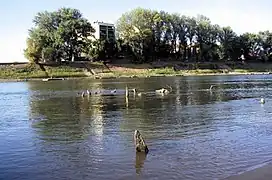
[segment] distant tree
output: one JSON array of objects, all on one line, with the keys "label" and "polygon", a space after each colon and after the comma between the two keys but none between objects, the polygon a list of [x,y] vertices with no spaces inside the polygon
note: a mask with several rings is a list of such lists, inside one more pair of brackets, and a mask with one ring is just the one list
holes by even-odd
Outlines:
[{"label": "distant tree", "polygon": [[39,12],[35,17],[33,21],[35,26],[29,31],[29,36],[27,39],[27,47],[25,50],[25,54],[26,58],[33,62],[44,61],[53,61],[57,62],[63,59],[67,61],[71,61],[76,58],[80,57],[84,47],[89,46],[86,44],[91,42],[87,38],[92,36],[95,31],[87,19],[83,18],[83,17],[79,10],[75,9],[67,8],[62,8],[54,12]]},{"label": "distant tree", "polygon": [[148,60],[150,55],[154,54],[154,47],[155,43],[154,38],[155,28],[156,24],[160,23],[161,19],[158,13],[153,11],[141,8],[137,8],[133,10],[122,15],[117,22],[117,25],[116,25],[118,33],[119,38],[120,38],[126,43],[130,46],[130,50],[133,55],[137,61],[144,61]]},{"label": "distant tree", "polygon": [[258,33],[260,34],[246,33],[238,35],[229,27],[221,27],[216,24],[212,24],[209,18],[203,15],[199,15],[196,17],[191,17],[180,15],[176,13],[170,14],[164,11],[159,11],[141,8],[137,8],[123,14],[118,20],[116,25],[118,36],[128,46],[128,50],[135,58],[136,62],[144,62],[157,59],[170,57],[181,61],[188,60],[200,60],[204,61],[217,60],[238,60],[243,54],[246,59],[262,59],[269,60],[272,55],[272,34],[268,31]]},{"label": "distant tree", "polygon": [[236,60],[241,59],[242,55],[247,60],[255,59],[265,61],[272,60],[272,33],[268,31],[261,32],[256,34],[246,32],[242,35],[238,35],[233,31],[231,27],[221,27],[216,24],[212,24],[209,18],[203,15],[199,15],[196,17],[191,17],[175,13],[171,14],[164,11],[160,11],[141,8],[136,8],[121,15],[116,24],[117,40],[112,42],[105,39],[98,39],[92,38],[95,31],[89,22],[82,15],[77,9],[66,8],[62,8],[54,12],[41,12],[36,15],[33,21],[35,26],[29,32],[29,36],[27,39],[27,47],[25,50],[25,57],[32,62],[47,61],[59,62],[63,59],[67,61],[75,60],[83,55],[89,59],[100,60],[112,59],[121,54],[138,63],[148,62],[160,59],[164,59],[184,61],[207,61],[230,60]]}]

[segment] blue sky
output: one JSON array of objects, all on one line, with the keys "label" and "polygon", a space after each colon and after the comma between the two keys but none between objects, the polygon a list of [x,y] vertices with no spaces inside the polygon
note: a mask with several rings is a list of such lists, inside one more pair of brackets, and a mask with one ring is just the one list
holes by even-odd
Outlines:
[{"label": "blue sky", "polygon": [[1,0],[0,5],[0,20],[1,24],[0,33],[0,62],[26,61],[23,55],[23,50],[25,47],[25,41],[28,33],[28,29],[32,27],[32,20],[37,12],[46,10],[53,11],[61,7],[70,7],[79,9],[87,19],[91,22],[98,20],[101,21],[115,23],[118,18],[125,12],[137,7],[141,7],[167,11],[168,12],[176,12],[187,15],[194,16],[198,14],[203,14],[211,19],[212,23],[216,23],[222,26],[231,26],[238,34],[246,31],[253,32],[257,32],[261,30],[272,30],[272,24],[269,18],[272,14],[269,10],[272,4],[272,2],[265,0],[254,1],[238,0],[154,0],[117,0],[113,1],[107,0],[24,0]]}]

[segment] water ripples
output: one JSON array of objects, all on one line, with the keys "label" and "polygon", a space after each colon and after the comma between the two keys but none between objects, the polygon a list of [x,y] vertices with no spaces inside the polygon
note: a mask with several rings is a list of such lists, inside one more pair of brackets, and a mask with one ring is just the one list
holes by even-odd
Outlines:
[{"label": "water ripples", "polygon": [[[6,144],[0,147],[1,171],[0,179],[66,179],[208,179],[223,178],[246,170],[251,167],[272,159],[271,144],[272,129],[271,111],[272,80],[270,76],[234,77],[218,77],[188,77],[134,80],[116,82],[108,80],[98,88],[98,82],[92,82],[96,87],[86,87],[92,83],[83,81],[79,85],[73,81],[64,81],[60,84],[37,82],[11,83],[1,84],[0,97],[1,110],[0,133],[0,144]],[[133,131],[138,128],[143,134],[151,152],[146,157],[135,155],[133,140]],[[126,82],[131,87],[136,87],[147,93],[141,97],[130,95],[127,103],[124,95]],[[163,86],[166,81],[173,87],[173,93],[163,96],[155,94],[154,89]],[[101,96],[97,94],[84,98],[80,97],[80,92],[86,89],[102,89],[105,96]],[[260,97],[265,97],[266,101],[263,105],[259,103]],[[209,87],[213,84],[219,87],[210,91]],[[115,95],[110,95],[113,88],[117,90]]]}]

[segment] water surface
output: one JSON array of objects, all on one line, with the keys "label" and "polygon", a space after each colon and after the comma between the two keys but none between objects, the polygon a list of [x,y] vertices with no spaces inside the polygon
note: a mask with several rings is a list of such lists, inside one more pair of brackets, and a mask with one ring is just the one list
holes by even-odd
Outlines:
[{"label": "water surface", "polygon": [[[198,180],[221,179],[241,172],[272,159],[272,125],[271,114],[272,77],[268,75],[256,75],[252,76],[217,76],[183,77],[146,78],[103,80],[90,80],[92,79],[41,82],[37,81],[0,83],[0,145],[0,179],[40,180],[59,179],[111,179],[115,180],[130,179],[187,179]],[[147,156],[136,155],[133,145],[133,133],[135,129],[140,129],[149,146],[150,152]],[[127,100],[124,95],[125,85],[146,93],[141,96],[134,96],[132,92]],[[154,94],[154,90],[166,86],[166,84],[173,86],[173,92],[164,96]],[[96,94],[89,97],[82,98],[79,93],[86,89],[103,92],[105,95]],[[264,106],[258,102],[262,96],[267,100]],[[211,92],[209,88],[211,84],[216,85],[215,89]],[[116,89],[116,95],[109,95],[112,89]]]}]

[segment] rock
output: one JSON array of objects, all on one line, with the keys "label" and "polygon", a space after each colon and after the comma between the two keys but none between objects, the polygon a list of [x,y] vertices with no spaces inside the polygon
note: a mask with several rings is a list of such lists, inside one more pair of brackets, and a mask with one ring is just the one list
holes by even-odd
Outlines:
[{"label": "rock", "polygon": [[149,151],[147,146],[142,136],[138,130],[135,130],[134,136],[134,140],[136,152],[145,152],[147,154]]}]

